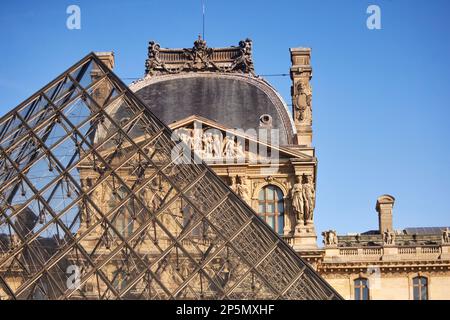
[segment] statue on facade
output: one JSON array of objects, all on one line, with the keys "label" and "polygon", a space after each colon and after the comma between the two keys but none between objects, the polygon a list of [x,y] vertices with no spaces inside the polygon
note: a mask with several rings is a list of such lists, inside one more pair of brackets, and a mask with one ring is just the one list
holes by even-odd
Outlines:
[{"label": "statue on facade", "polygon": [[395,233],[389,230],[386,230],[384,233],[384,244],[388,245],[392,245],[395,244]]},{"label": "statue on facade", "polygon": [[313,213],[315,205],[315,190],[312,175],[308,175],[307,177],[306,175],[306,183],[303,184],[304,201],[305,201],[304,207],[304,211],[305,221],[308,225],[313,223]]},{"label": "statue on facade", "polygon": [[443,231],[442,238],[442,243],[445,244],[450,244],[450,231],[448,227]]},{"label": "statue on facade", "polygon": [[241,159],[245,158],[244,146],[243,148],[241,141],[238,139],[237,143],[234,144],[234,153],[237,158]]},{"label": "statue on facade", "polygon": [[148,58],[146,61],[145,66],[145,70],[146,74],[150,73],[151,74],[155,68],[161,67],[164,65],[163,64],[160,58],[160,45],[154,41],[150,41],[148,47]]},{"label": "statue on facade", "polygon": [[312,89],[308,79],[299,79],[296,89],[296,94],[294,100],[294,104],[296,112],[295,119],[297,121],[301,124],[310,125],[312,124]]},{"label": "statue on facade", "polygon": [[213,156],[216,158],[218,158],[222,156],[222,136],[217,133],[214,133],[213,136]]},{"label": "statue on facade", "polygon": [[214,66],[214,64],[211,59],[213,53],[213,49],[207,47],[206,41],[202,39],[200,34],[198,38],[194,43],[193,49],[184,49],[184,55],[190,60],[187,64],[188,68],[199,70],[207,68],[210,68]]},{"label": "statue on facade", "polygon": [[212,134],[207,132],[203,134],[204,153],[204,157],[207,158],[209,158],[213,156],[213,141]]},{"label": "statue on facade", "polygon": [[249,189],[245,182],[245,180],[242,176],[238,176],[235,187],[236,191],[235,191],[238,196],[246,202],[249,203],[250,201],[250,196]]},{"label": "statue on facade", "polygon": [[202,140],[203,132],[202,130],[198,128],[194,128],[193,131],[193,135],[192,140],[193,146],[192,146],[194,150],[198,152],[202,151]]},{"label": "statue on facade", "polygon": [[223,156],[228,158],[236,156],[235,155],[235,146],[234,137],[230,137],[226,135],[223,142]]},{"label": "statue on facade", "polygon": [[253,41],[248,38],[239,42],[240,55],[236,58],[232,65],[230,69],[234,70],[238,69],[245,73],[249,73],[254,74],[254,67],[252,57],[252,42]]},{"label": "statue on facade", "polygon": [[304,192],[302,183],[301,178],[301,176],[296,176],[296,180],[291,190],[291,194],[292,208],[297,221],[297,224],[303,224],[304,218]]},{"label": "statue on facade", "polygon": [[236,193],[236,178],[233,176],[231,176],[230,179],[230,184],[229,186],[232,191]]},{"label": "statue on facade", "polygon": [[333,246],[338,244],[338,242],[337,235],[335,230],[330,230],[322,233],[322,235],[324,238],[324,244],[327,246]]}]

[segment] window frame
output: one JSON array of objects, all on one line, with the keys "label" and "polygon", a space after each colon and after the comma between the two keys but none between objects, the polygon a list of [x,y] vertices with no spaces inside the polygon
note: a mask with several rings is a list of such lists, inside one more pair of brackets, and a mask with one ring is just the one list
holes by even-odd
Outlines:
[{"label": "window frame", "polygon": [[[429,278],[425,276],[421,275],[417,275],[413,277],[412,277],[411,281],[412,285],[412,298],[413,300],[422,301],[429,300]],[[425,290],[425,299],[422,298],[423,294],[423,290]],[[416,289],[418,290],[417,295],[418,299],[416,299]],[[425,286],[422,282],[422,280],[425,280]],[[416,279],[419,282],[415,283]]]},{"label": "window frame", "polygon": [[[285,212],[284,195],[283,190],[279,187],[273,184],[269,184],[264,186],[258,191],[257,206],[257,215],[275,231],[279,235],[284,235],[285,219]],[[268,199],[268,189],[273,193],[273,199]],[[268,219],[273,217],[274,221],[273,227],[268,223]],[[269,212],[268,208],[271,204],[273,207],[273,212]],[[265,212],[261,212],[260,207],[262,204]],[[264,196],[261,201],[261,193],[262,191]],[[281,207],[282,211],[281,213],[279,209]]]},{"label": "window frame", "polygon": [[[353,279],[353,296],[354,300],[361,301],[365,301],[370,300],[370,286],[369,279],[364,277],[360,277]],[[368,292],[366,293],[367,299],[364,299],[364,293],[365,289]],[[359,295],[357,295],[357,290],[359,290]]]}]

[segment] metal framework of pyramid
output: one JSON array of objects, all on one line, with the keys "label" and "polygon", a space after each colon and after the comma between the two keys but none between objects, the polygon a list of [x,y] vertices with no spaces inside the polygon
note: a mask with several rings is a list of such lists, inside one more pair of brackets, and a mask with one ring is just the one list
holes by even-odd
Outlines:
[{"label": "metal framework of pyramid", "polygon": [[174,138],[171,131],[149,111],[146,107],[95,55],[91,53],[5,116],[0,121],[0,299],[340,299],[339,295],[275,233],[203,163],[190,163],[183,152],[184,146]]}]

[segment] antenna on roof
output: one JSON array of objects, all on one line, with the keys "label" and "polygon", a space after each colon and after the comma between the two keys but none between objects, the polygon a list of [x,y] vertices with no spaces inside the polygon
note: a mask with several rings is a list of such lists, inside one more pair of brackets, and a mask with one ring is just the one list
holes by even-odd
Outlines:
[{"label": "antenna on roof", "polygon": [[204,41],[205,39],[205,0],[200,1],[202,2],[202,37]]}]

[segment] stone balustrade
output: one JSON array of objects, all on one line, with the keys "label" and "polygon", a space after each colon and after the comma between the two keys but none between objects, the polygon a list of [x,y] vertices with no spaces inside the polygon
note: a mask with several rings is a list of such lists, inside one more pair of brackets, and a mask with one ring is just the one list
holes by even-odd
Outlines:
[{"label": "stone balustrade", "polygon": [[369,261],[392,260],[395,256],[395,260],[412,260],[433,259],[450,260],[450,246],[442,245],[410,246],[391,246],[375,247],[343,247],[339,248],[335,246],[327,246],[325,249],[325,260],[340,261]]}]

